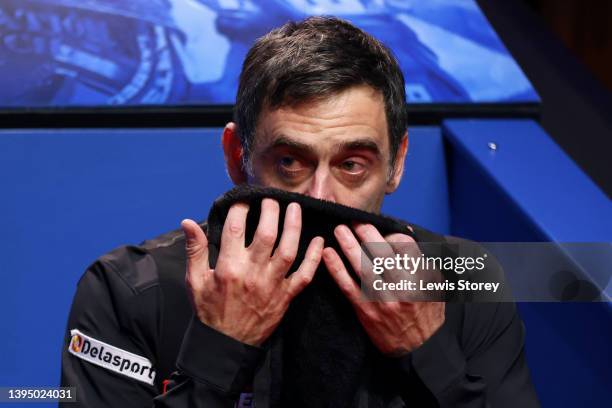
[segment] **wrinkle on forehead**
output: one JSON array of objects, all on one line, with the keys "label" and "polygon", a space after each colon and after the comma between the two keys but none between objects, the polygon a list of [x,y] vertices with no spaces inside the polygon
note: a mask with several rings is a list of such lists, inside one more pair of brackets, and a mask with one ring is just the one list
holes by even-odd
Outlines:
[{"label": "wrinkle on forehead", "polygon": [[378,141],[381,150],[388,151],[388,132],[384,102],[381,93],[368,86],[356,86],[324,99],[313,100],[290,106],[282,106],[273,110],[267,109],[262,111],[254,143],[255,147],[270,144],[276,137],[283,136],[299,139],[304,143],[308,144],[322,142],[321,135],[326,142],[345,142],[356,137],[362,138],[367,137]]}]

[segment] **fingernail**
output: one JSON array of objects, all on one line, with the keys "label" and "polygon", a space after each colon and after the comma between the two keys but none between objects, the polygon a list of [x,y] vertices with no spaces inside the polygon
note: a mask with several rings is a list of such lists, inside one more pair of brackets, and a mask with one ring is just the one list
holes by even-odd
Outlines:
[{"label": "fingernail", "polygon": [[190,241],[196,238],[194,233],[188,225],[189,224],[187,219],[185,219],[181,222],[181,226],[185,235],[187,241]]},{"label": "fingernail", "polygon": [[298,203],[293,202],[289,204],[287,208],[287,216],[292,218],[300,216],[299,215],[300,207]]},{"label": "fingernail", "polygon": [[344,225],[339,225],[335,230],[340,239],[350,239],[350,231],[348,227]]},{"label": "fingernail", "polygon": [[273,204],[274,200],[266,197],[262,201],[262,206],[267,205],[265,206],[269,206]]}]

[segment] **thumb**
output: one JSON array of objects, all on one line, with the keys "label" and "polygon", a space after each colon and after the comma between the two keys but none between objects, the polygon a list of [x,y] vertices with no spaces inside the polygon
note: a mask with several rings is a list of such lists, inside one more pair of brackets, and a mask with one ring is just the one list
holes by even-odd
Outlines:
[{"label": "thumb", "polygon": [[196,222],[190,219],[186,219],[181,222],[181,227],[185,235],[186,244],[185,245],[187,258],[189,262],[200,263],[206,262],[205,265],[208,266],[208,242],[203,230]]}]

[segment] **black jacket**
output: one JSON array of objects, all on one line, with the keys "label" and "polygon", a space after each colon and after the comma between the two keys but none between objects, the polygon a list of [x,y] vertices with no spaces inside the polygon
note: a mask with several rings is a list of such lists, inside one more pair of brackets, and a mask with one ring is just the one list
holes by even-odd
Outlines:
[{"label": "black jacket", "polygon": [[[186,263],[183,233],[179,229],[137,246],[121,247],[103,256],[90,266],[80,280],[69,317],[62,355],[62,386],[77,386],[77,403],[68,407],[220,407],[251,406],[251,391],[256,408],[267,408],[270,391],[268,350],[243,344],[203,324],[193,316],[184,285]],[[388,383],[394,383],[402,397],[386,402],[387,407],[443,406],[448,407],[539,407],[524,355],[524,326],[513,303],[446,303],[446,322],[430,339],[407,356],[389,359]],[[91,343],[87,348],[89,361],[70,352],[70,348],[84,352],[82,341],[69,333],[75,329],[85,337],[101,342],[93,358]],[[415,226],[415,234],[430,243],[443,238]],[[114,351],[113,347],[138,356],[119,374],[121,358],[128,359],[132,355]],[[358,405],[370,408],[366,389]],[[103,353],[109,368],[102,367]],[[145,368],[146,359],[153,368]],[[128,377],[131,371],[137,378]]]}]

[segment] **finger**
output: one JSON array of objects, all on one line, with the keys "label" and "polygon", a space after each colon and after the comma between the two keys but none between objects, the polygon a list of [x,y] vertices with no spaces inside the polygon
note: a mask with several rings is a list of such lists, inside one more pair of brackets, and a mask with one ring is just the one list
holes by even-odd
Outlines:
[{"label": "finger", "polygon": [[187,260],[187,271],[185,277],[185,281],[188,288],[192,291],[198,292],[202,288],[207,277],[207,273],[210,271],[208,257],[208,241],[201,227],[195,221],[188,219],[181,221],[181,227],[185,235],[185,245]]},{"label": "finger", "polygon": [[328,270],[340,289],[351,303],[357,306],[360,302],[360,289],[356,283],[351,277],[345,267],[340,257],[333,248],[327,248],[323,249],[323,260]]},{"label": "finger", "polygon": [[[385,238],[393,248],[395,252],[402,255],[404,260],[406,254],[409,258],[407,264],[411,266],[410,258],[414,258],[418,262],[418,258],[422,256],[422,251],[417,242],[410,236],[403,234],[397,233],[386,236]],[[412,267],[408,273],[396,274],[391,273],[390,278],[396,280],[404,278],[408,278],[413,280],[425,278],[428,281],[435,282],[439,282],[441,278],[440,272],[434,269],[429,269],[422,264],[415,272]],[[439,249],[439,246],[435,246],[433,249]],[[428,245],[427,243],[421,245]]]},{"label": "finger", "polygon": [[392,248],[376,228],[370,224],[355,224],[354,229],[359,239],[364,245],[373,259],[377,257],[381,258],[394,257],[395,253]]},{"label": "finger", "polygon": [[228,256],[230,257],[239,255],[245,249],[245,240],[246,220],[249,209],[248,205],[244,203],[236,203],[230,207],[223,227],[219,257],[220,258]]},{"label": "finger", "polygon": [[298,203],[290,203],[287,208],[285,216],[283,230],[279,245],[274,254],[273,259],[279,273],[279,277],[284,277],[295,260],[299,245],[302,224],[301,213],[301,208]]},{"label": "finger", "polygon": [[288,282],[288,291],[291,300],[300,293],[312,280],[320,263],[323,250],[324,241],[322,237],[315,237],[310,243],[302,262],[297,270],[287,278]]},{"label": "finger", "polygon": [[253,262],[258,263],[268,262],[272,252],[277,237],[278,229],[279,211],[280,211],[278,202],[269,198],[264,198],[261,203],[261,210],[259,222],[252,242],[249,248],[250,257]]},{"label": "finger", "polygon": [[390,234],[384,237],[385,241],[388,242],[391,247],[395,253],[407,253],[417,255],[419,251],[416,242],[413,238],[408,235],[399,233],[393,233],[395,234]]},{"label": "finger", "polygon": [[[420,252],[416,243],[409,235],[399,233],[391,234],[383,238],[379,231],[371,224],[358,224],[354,227],[358,236],[363,242],[365,247],[371,255],[374,264],[381,264],[385,258],[397,258],[397,254],[403,256],[405,254],[412,258],[416,258],[420,256]],[[404,268],[413,264],[403,257],[400,263],[394,263],[395,267],[386,270],[382,278],[387,282],[398,282],[402,279],[410,277],[409,271]]]},{"label": "finger", "polygon": [[[411,265],[414,265],[411,258],[418,258],[420,255],[420,251],[415,241],[409,235],[398,233],[385,236],[385,239],[396,254],[400,254],[402,260],[401,267],[398,266],[399,269],[393,268],[387,271],[384,277],[385,281],[390,282],[398,282],[402,279],[409,279],[413,276],[411,275],[412,269]],[[403,269],[407,267],[411,269]],[[407,254],[408,258],[405,257]]]},{"label": "finger", "polygon": [[372,265],[370,260],[363,251],[359,242],[350,229],[344,225],[339,225],[334,230],[334,234],[344,254],[360,279],[364,279],[364,271],[371,271]]},{"label": "finger", "polygon": [[208,242],[203,230],[196,222],[190,219],[186,219],[181,222],[181,227],[185,236],[185,248],[188,262],[200,265],[205,265],[208,269]]}]

